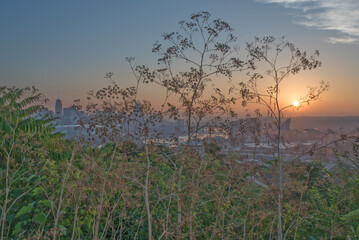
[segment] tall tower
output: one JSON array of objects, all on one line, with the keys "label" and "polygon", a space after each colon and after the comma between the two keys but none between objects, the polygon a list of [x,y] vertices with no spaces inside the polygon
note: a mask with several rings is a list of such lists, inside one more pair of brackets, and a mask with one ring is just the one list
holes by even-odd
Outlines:
[{"label": "tall tower", "polygon": [[55,117],[62,117],[62,101],[59,99],[56,100],[55,109]]}]

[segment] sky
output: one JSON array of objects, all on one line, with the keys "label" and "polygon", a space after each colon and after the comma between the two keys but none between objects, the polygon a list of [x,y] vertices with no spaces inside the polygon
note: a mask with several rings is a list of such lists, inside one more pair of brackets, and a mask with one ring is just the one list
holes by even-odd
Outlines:
[{"label": "sky", "polygon": [[[79,98],[85,99],[89,90],[97,90],[108,85],[104,75],[111,71],[120,85],[127,86],[133,85],[135,80],[125,57],[135,57],[136,63],[155,67],[157,57],[151,50],[154,42],[161,38],[161,34],[178,30],[178,22],[183,19],[188,19],[194,13],[201,11],[209,11],[213,18],[220,18],[230,24],[235,30],[234,35],[238,36],[238,46],[244,46],[245,42],[252,42],[255,36],[260,37],[271,35],[279,37],[284,36],[298,47],[309,52],[319,51],[323,66],[319,69],[301,74],[287,82],[282,92],[288,102],[293,101],[306,93],[306,86],[316,86],[322,80],[330,83],[330,90],[322,95],[321,100],[303,108],[298,111],[290,111],[288,115],[333,116],[359,115],[359,0],[353,0],[212,0],[108,0],[104,1],[84,0],[73,1],[69,0],[56,1],[40,0],[2,0],[0,4],[0,85],[22,87],[34,85],[50,99],[49,108],[53,109],[57,98],[61,98],[65,107],[72,105],[72,101]],[[153,96],[154,91],[149,91],[143,96],[154,99],[159,96]]]}]

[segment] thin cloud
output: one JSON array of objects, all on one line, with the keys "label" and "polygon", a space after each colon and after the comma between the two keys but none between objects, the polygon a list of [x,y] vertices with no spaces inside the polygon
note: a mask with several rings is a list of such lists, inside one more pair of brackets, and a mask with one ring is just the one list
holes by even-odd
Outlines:
[{"label": "thin cloud", "polygon": [[341,43],[348,44],[357,43],[358,41],[358,39],[349,37],[345,38],[341,38],[329,37],[327,40],[327,42],[334,44],[337,43]]},{"label": "thin cloud", "polygon": [[256,0],[265,3],[274,3],[282,5],[286,8],[290,8],[300,10],[302,13],[299,19],[296,23],[310,27],[316,28],[322,30],[336,30],[340,37],[331,37],[327,39],[328,42],[333,43],[357,43],[359,40],[359,0],[340,0],[342,1],[334,0]]}]

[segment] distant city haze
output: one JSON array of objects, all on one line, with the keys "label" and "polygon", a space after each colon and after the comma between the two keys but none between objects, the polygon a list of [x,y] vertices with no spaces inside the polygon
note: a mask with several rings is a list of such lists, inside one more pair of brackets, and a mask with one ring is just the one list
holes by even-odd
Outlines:
[{"label": "distant city haze", "polygon": [[[359,116],[306,116],[302,117],[298,115],[297,117],[287,118],[284,119],[282,128],[289,130],[318,130],[322,131],[333,130],[339,133],[345,134],[350,132],[354,130],[359,124]],[[54,124],[59,127],[69,125],[77,125],[78,128],[79,119],[83,122],[87,122],[88,120],[85,112],[81,110],[75,110],[75,108],[69,107],[65,107],[63,108],[61,99],[57,99],[54,107],[55,111],[52,111],[51,108],[44,108],[39,114],[40,116],[44,116],[48,114],[52,115],[55,119]],[[178,119],[175,121],[168,119],[169,121],[163,123],[164,126],[169,125],[173,128],[173,123],[178,129],[173,132],[177,133],[179,132],[182,134],[184,133],[185,125],[184,119]],[[78,134],[76,131],[74,135]],[[234,118],[233,121],[237,121]]]},{"label": "distant city haze", "polygon": [[[255,36],[261,37],[268,35],[279,37],[284,36],[302,50],[307,50],[309,54],[318,49],[323,66],[313,71],[305,71],[287,80],[281,91],[282,105],[289,104],[306,94],[307,86],[317,86],[321,80],[331,83],[329,91],[323,94],[321,100],[304,106],[298,110],[289,110],[284,115],[289,116],[359,116],[359,110],[359,18],[356,14],[359,10],[359,2],[345,0],[340,6],[329,8],[320,1],[294,1],[247,0],[243,1],[165,1],[83,1],[30,1],[21,0],[17,1],[1,1],[0,6],[0,85],[23,87],[34,85],[49,98],[48,108],[55,111],[56,99],[62,99],[62,107],[70,107],[75,99],[81,99],[84,106],[86,102],[87,92],[91,90],[95,91],[110,84],[103,76],[108,72],[114,72],[115,81],[121,86],[126,87],[136,84],[125,57],[131,56],[135,58],[136,64],[156,67],[157,56],[151,52],[153,42],[161,39],[161,34],[179,30],[178,22],[183,19],[187,19],[194,13],[201,11],[209,11],[213,18],[220,18],[230,24],[235,30],[234,34],[238,37],[238,43],[244,55],[245,42],[252,42]],[[158,106],[163,100],[165,91],[153,86],[140,86],[140,98],[149,100]],[[228,80],[219,78],[215,83],[224,91],[228,90]],[[233,82],[246,81],[246,76],[238,74],[233,77]],[[244,114],[244,110],[239,102],[235,107],[236,111]]]}]

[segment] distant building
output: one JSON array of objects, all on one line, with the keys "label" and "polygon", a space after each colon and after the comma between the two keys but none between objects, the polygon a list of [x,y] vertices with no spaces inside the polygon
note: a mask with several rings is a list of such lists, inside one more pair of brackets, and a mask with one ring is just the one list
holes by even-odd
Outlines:
[{"label": "distant building", "polygon": [[32,116],[37,119],[38,119],[42,118],[46,116],[51,117],[53,117],[54,113],[50,110],[47,108],[43,108],[41,109],[37,112],[37,113]]},{"label": "distant building", "polygon": [[55,117],[57,118],[61,118],[62,116],[62,101],[59,99],[56,100],[55,109]]},{"label": "distant building", "polygon": [[88,137],[87,130],[89,126],[87,125],[84,127],[83,127],[79,125],[71,124],[67,124],[65,125],[57,125],[55,131],[56,132],[60,132],[65,134],[65,138],[68,139],[83,137]]},{"label": "distant building", "polygon": [[281,124],[281,130],[284,131],[290,131],[290,127],[291,119],[290,118],[288,119]]},{"label": "distant building", "polygon": [[63,111],[63,115],[62,120],[63,124],[74,124],[77,118],[78,118],[77,116],[77,112],[74,108],[68,107],[70,108],[64,108]]},{"label": "distant building", "polygon": [[185,132],[185,123],[184,119],[177,119],[175,123],[175,132],[177,136],[183,135]]}]

